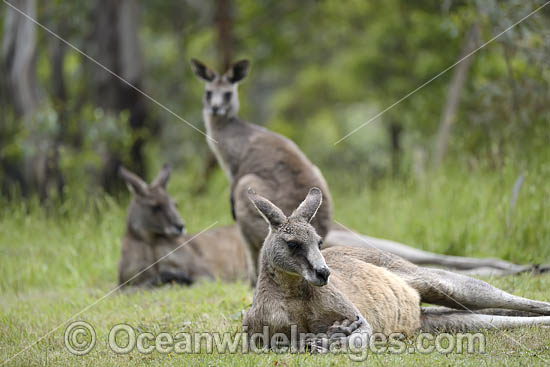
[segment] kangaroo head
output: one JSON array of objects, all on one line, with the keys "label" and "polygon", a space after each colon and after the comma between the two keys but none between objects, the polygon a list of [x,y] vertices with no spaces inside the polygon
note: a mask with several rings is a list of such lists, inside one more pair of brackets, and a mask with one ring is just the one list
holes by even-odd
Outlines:
[{"label": "kangaroo head", "polygon": [[322,286],[327,284],[330,273],[329,269],[320,250],[323,241],[310,223],[322,202],[322,194],[320,190],[314,187],[309,192],[306,198],[292,214],[288,217],[276,206],[267,199],[257,194],[249,188],[248,196],[257,209],[268,223],[270,228],[262,249],[262,259],[268,262],[274,268],[287,274],[301,277],[313,285]]},{"label": "kangaroo head", "polygon": [[150,185],[135,174],[123,167],[120,167],[119,172],[122,177],[126,182],[130,190],[134,196],[130,207],[128,220],[130,225],[133,230],[147,238],[151,236],[158,235],[170,237],[175,237],[185,233],[185,225],[177,210],[175,201],[170,197],[166,191],[166,187],[170,177],[171,169],[168,165],[165,165],[154,180]]},{"label": "kangaroo head", "polygon": [[245,78],[250,68],[250,62],[247,60],[242,60],[235,63],[222,75],[217,73],[201,62],[195,59],[191,59],[191,65],[194,73],[202,80],[206,82],[205,93],[203,99],[203,113],[209,116],[218,116],[233,117],[237,115],[239,109],[238,88],[238,83]]}]

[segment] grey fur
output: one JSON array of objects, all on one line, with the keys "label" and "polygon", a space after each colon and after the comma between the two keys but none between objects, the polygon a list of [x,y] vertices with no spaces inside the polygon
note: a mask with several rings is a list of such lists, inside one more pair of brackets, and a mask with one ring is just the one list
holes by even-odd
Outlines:
[{"label": "grey fur", "polygon": [[286,222],[287,218],[281,210],[275,206],[267,199],[257,195],[255,191],[251,187],[248,190],[248,195],[251,201],[259,212],[269,224],[271,227],[278,228]]},{"label": "grey fur", "polygon": [[[201,80],[206,81],[205,94],[203,100],[203,116],[208,134],[212,139],[206,140],[229,178],[231,186],[231,199],[237,223],[249,250],[252,261],[250,267],[257,273],[260,249],[268,231],[268,227],[260,214],[248,199],[247,189],[252,186],[258,193],[272,201],[287,217],[307,193],[309,188],[313,186],[319,187],[325,199],[312,223],[321,237],[326,236],[332,223],[332,202],[327,185],[321,173],[291,140],[259,126],[246,122],[238,117],[239,104],[237,82],[241,82],[249,68],[249,63],[244,61],[236,63],[223,76],[216,73],[199,61],[193,60],[193,69]],[[210,73],[216,74],[210,81]]]},{"label": "grey fur", "polygon": [[318,188],[314,187],[309,192],[306,198],[293,213],[291,217],[299,218],[309,223],[315,216],[318,210],[322,203],[322,192]]}]

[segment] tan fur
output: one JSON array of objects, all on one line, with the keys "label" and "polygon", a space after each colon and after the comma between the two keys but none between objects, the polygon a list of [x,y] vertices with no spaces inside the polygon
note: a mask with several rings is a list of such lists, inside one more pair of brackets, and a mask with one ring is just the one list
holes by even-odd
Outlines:
[{"label": "tan fur", "polygon": [[[330,281],[326,286],[320,287],[309,284],[306,280],[273,272],[268,276],[260,275],[253,305],[246,315],[243,324],[247,326],[250,333],[261,332],[264,325],[271,325],[270,333],[282,332],[287,333],[290,329],[290,325],[295,324],[300,332],[326,333],[330,326],[345,319],[354,320],[358,317],[364,317],[374,332],[380,332],[388,335],[395,332],[411,335],[418,331],[421,325],[420,318],[420,295],[401,278],[383,268],[366,263],[355,256],[360,249],[333,247],[322,252],[331,271]],[[265,263],[263,269],[267,271],[270,267]]]},{"label": "tan fur", "polygon": [[[243,324],[248,327],[249,333],[262,332],[263,325],[270,325],[271,334],[278,332],[288,333],[291,325],[296,324],[299,332],[326,333],[330,326],[345,319],[354,320],[358,317],[363,316],[374,332],[380,332],[385,334],[400,333],[411,335],[417,332],[421,325],[420,318],[420,298],[418,292],[408,285],[400,278],[383,268],[366,263],[354,256],[357,249],[338,247],[333,247],[322,252],[331,270],[331,279],[327,285],[320,287],[313,286],[303,279],[272,273],[273,278],[269,279],[261,275],[258,281],[258,287],[252,308],[246,314]],[[263,269],[268,269],[266,264]]]},{"label": "tan fur", "polygon": [[370,324],[374,332],[380,332],[388,335],[394,332],[399,332],[408,335],[415,333],[420,327],[420,297],[417,291],[408,285],[404,280],[385,269],[362,261],[360,255],[361,249],[345,247],[335,247],[321,251],[331,271],[329,286],[335,287],[351,301]]},{"label": "tan fur", "polygon": [[208,230],[192,241],[192,245],[207,264],[213,275],[227,281],[234,281],[247,279],[249,275],[247,267],[247,257],[246,248],[241,238],[239,230],[234,226],[225,226]]}]

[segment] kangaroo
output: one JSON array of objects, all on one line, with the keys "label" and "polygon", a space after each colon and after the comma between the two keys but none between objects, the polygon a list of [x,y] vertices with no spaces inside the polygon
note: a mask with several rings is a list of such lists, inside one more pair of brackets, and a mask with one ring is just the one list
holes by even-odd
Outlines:
[{"label": "kangaroo", "polygon": [[246,250],[237,231],[232,227],[221,227],[209,230],[196,237],[187,235],[184,223],[178,212],[175,202],[165,190],[172,170],[166,164],[153,182],[149,185],[139,177],[122,166],[119,171],[133,195],[128,214],[126,233],[123,240],[122,255],[119,265],[119,285],[124,286],[130,285],[135,286],[151,287],[173,282],[189,286],[200,279],[213,279],[217,277],[227,281],[248,280]]},{"label": "kangaroo", "polygon": [[[282,333],[291,338],[291,325],[296,325],[297,332],[326,335],[320,338],[331,339],[335,336],[348,341],[356,333],[369,337],[373,332],[413,334],[419,331],[471,331],[489,327],[508,328],[534,324],[550,325],[550,316],[523,317],[511,316],[515,312],[530,314],[550,315],[550,303],[527,299],[509,294],[480,280],[442,270],[419,267],[392,254],[375,249],[344,247],[334,247],[321,251],[322,239],[310,223],[322,202],[322,192],[317,188],[312,188],[306,198],[288,218],[280,208],[251,189],[247,192],[250,200],[268,224],[269,230],[263,245],[260,257],[260,269],[252,307],[246,312],[243,322],[248,334],[262,333],[264,325],[269,327],[270,341],[274,333]],[[500,309],[500,315],[467,313],[463,311],[489,309]],[[435,307],[421,309],[420,302],[442,305],[454,309]],[[316,346],[319,341],[312,340],[311,345]]]},{"label": "kangaroo", "polygon": [[[200,279],[211,279],[216,277],[229,281],[248,279],[256,278],[249,266],[246,247],[242,239],[237,226],[233,225],[209,229],[196,238],[185,235],[185,227],[173,201],[165,190],[170,176],[170,168],[165,166],[150,186],[133,173],[121,167],[120,172],[134,196],[129,209],[126,234],[123,241],[122,254],[119,266],[119,284],[151,287],[173,282],[188,286]],[[351,246],[362,248],[379,247],[390,252],[397,251],[406,255],[412,251],[413,256],[408,257],[413,263],[425,258],[416,254],[419,250],[399,244],[354,233],[340,226],[334,225],[331,229],[324,243],[323,248],[338,246]],[[500,275],[530,271],[533,267],[516,265],[503,262],[503,268],[489,268],[491,274]],[[156,261],[191,239],[191,241],[150,268]],[[456,258],[466,264],[471,264],[468,258]],[[446,256],[426,253],[434,258]],[[485,264],[472,270],[487,268]]]},{"label": "kangaroo", "polygon": [[517,265],[497,259],[479,259],[435,254],[395,242],[353,233],[345,227],[331,223],[332,213],[332,202],[328,187],[319,169],[313,165],[295,144],[287,138],[256,125],[244,121],[238,117],[239,106],[238,85],[247,75],[250,68],[250,61],[244,60],[234,63],[225,74],[220,75],[196,59],[191,59],[191,66],[195,74],[206,83],[203,99],[203,117],[208,135],[207,143],[231,182],[231,208],[248,248],[249,264],[252,273],[258,274],[258,262],[261,245],[267,233],[268,228],[247,199],[246,191],[249,186],[255,187],[282,209],[288,215],[307,192],[308,188],[314,186],[320,187],[325,199],[312,224],[320,236],[324,238],[331,227],[325,242],[328,247],[337,244],[362,248],[377,248],[394,253],[420,265],[431,264],[458,269],[472,275],[507,275],[527,272],[540,273],[550,271],[550,265]]},{"label": "kangaroo", "polygon": [[294,142],[264,128],[247,122],[238,117],[239,108],[238,85],[246,76],[250,68],[250,63],[247,59],[236,62],[222,75],[217,73],[198,60],[192,58],[191,65],[194,72],[206,85],[203,100],[203,116],[208,136],[207,142],[230,180],[232,213],[237,222],[250,255],[250,265],[256,275],[258,271],[258,260],[261,246],[268,232],[268,227],[248,199],[247,190],[249,186],[254,186],[281,208],[283,212],[290,214],[292,210],[308,192],[309,187],[316,186],[322,190],[326,199],[312,224],[321,237],[326,236],[332,223],[332,203],[327,185],[320,171],[301,151]]}]

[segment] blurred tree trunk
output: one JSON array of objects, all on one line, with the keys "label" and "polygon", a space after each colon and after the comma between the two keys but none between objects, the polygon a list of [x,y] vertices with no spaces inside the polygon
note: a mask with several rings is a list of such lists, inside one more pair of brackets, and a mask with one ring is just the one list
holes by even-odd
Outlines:
[{"label": "blurred tree trunk", "polygon": [[[56,190],[58,195],[62,195],[64,182],[59,166],[59,148],[57,143],[42,125],[47,117],[35,114],[41,102],[40,86],[36,74],[36,25],[11,7],[6,7],[6,13],[2,52],[4,71],[7,75],[7,82],[12,103],[15,109],[16,115],[22,120],[24,132],[27,136],[23,144],[23,153],[22,162],[4,162],[4,174],[11,177],[11,181],[18,184],[24,197],[34,193],[38,193],[42,201],[52,194],[52,189]],[[10,2],[13,6],[33,19],[37,18],[36,0],[17,0]]]},{"label": "blurred tree trunk", "polygon": [[[461,95],[464,88],[469,70],[473,61],[473,54],[460,63],[455,67],[450,85],[446,103],[442,113],[439,131],[437,136],[435,153],[433,163],[434,169],[438,169],[447,151],[450,136],[452,128],[455,122]],[[464,57],[474,50],[476,46],[480,31],[480,26],[476,23],[472,27],[465,38],[460,58]]]},{"label": "blurred tree trunk", "polygon": [[[234,21],[233,16],[233,7],[232,0],[217,0],[214,20],[217,31],[217,47],[219,62],[219,70],[222,72],[226,71],[232,63],[233,53],[233,45],[234,41],[233,34]],[[213,153],[209,150],[208,156],[205,161],[205,165],[203,171],[203,179],[197,190],[198,194],[204,192],[207,186],[210,177],[217,166],[217,160]]]},{"label": "blurred tree trunk", "polygon": [[217,29],[218,37],[217,41],[218,53],[220,61],[220,70],[223,72],[228,69],[232,62],[233,54],[233,29],[234,25],[233,14],[233,5],[231,0],[218,0],[217,3],[216,14],[216,18],[215,20]]},{"label": "blurred tree trunk", "polygon": [[[64,140],[65,136],[69,133],[69,129],[67,121],[67,94],[64,75],[63,71],[65,62],[66,46],[64,42],[56,38],[50,38],[50,47],[52,67],[53,105],[57,113],[60,127],[58,135],[58,139],[60,142]],[[59,34],[65,34],[61,26],[57,28]]]},{"label": "blurred tree trunk", "polygon": [[[93,80],[96,103],[108,113],[112,113],[118,116],[121,111],[129,111],[130,115],[129,120],[133,138],[129,152],[125,152],[112,146],[106,147],[103,153],[103,166],[100,175],[100,181],[106,192],[115,193],[124,187],[117,175],[118,166],[123,163],[142,177],[146,177],[144,150],[147,110],[144,96],[115,76],[99,67],[94,66]],[[138,37],[139,19],[139,2],[132,0],[97,0],[94,40],[96,54],[96,59],[107,68],[137,88],[141,89],[143,84],[143,70],[142,55]]]},{"label": "blurred tree trunk", "polygon": [[403,130],[402,124],[396,121],[394,121],[388,125],[390,139],[391,149],[391,166],[392,174],[395,178],[399,174],[400,170],[401,163],[402,149],[401,139]]},{"label": "blurred tree trunk", "polygon": [[[7,7],[3,43],[3,56],[9,83],[11,90],[12,101],[19,115],[29,115],[35,110],[39,103],[38,84],[35,69],[36,59],[35,55],[36,45],[36,27],[33,23],[11,7]],[[12,5],[36,20],[36,0],[17,0],[12,2]]]}]

